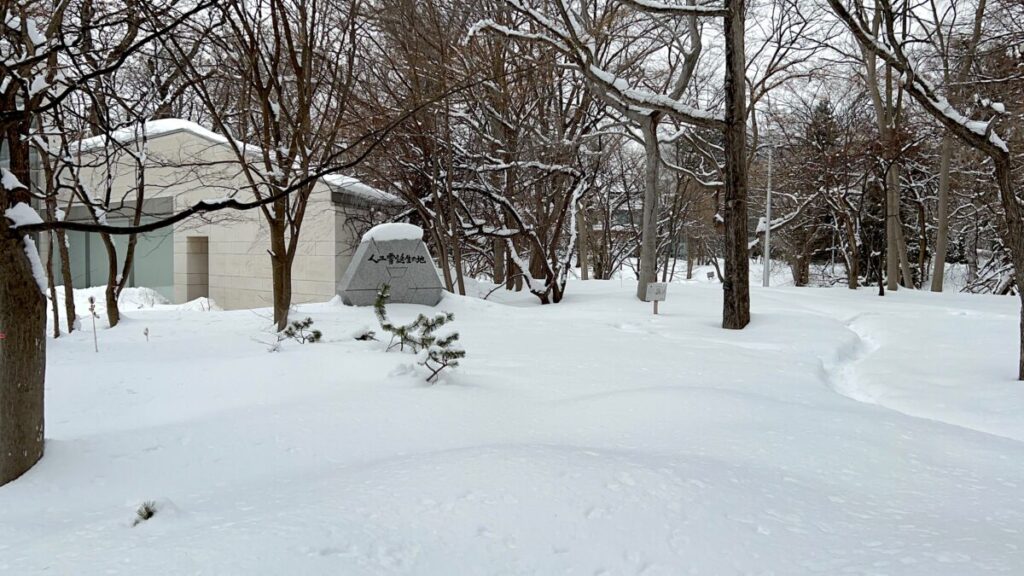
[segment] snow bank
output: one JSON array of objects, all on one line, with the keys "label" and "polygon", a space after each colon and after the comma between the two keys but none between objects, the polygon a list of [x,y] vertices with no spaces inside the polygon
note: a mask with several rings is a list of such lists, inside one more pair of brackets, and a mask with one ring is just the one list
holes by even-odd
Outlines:
[{"label": "snow bank", "polygon": [[220,311],[223,309],[213,300],[206,297],[201,297],[194,300],[175,306],[179,310],[207,312],[212,311]]},{"label": "snow bank", "polygon": [[415,225],[403,223],[386,223],[375,226],[365,233],[362,238],[362,242],[375,241],[379,242],[401,240],[421,240],[424,234],[423,229]]}]

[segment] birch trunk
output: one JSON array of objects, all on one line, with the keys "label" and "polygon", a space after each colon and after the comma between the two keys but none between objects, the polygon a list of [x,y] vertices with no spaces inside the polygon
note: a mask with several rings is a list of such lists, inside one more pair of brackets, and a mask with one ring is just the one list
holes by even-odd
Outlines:
[{"label": "birch trunk", "polygon": [[943,292],[944,268],[948,250],[949,218],[949,203],[950,171],[953,144],[951,136],[947,133],[943,138],[940,151],[939,182],[938,192],[936,241],[931,286],[931,292]]},{"label": "birch trunk", "polygon": [[647,301],[646,295],[648,283],[656,282],[657,261],[657,223],[659,211],[659,200],[657,187],[660,159],[657,138],[657,118],[649,115],[641,125],[641,129],[644,141],[646,161],[645,180],[645,190],[641,231],[641,247],[638,276],[637,298],[643,301]]}]

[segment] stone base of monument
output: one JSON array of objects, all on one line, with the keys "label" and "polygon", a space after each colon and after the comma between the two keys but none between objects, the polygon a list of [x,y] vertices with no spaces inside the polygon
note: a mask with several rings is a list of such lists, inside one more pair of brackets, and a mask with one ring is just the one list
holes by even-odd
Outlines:
[{"label": "stone base of monument", "polygon": [[390,297],[388,301],[392,303],[407,303],[433,306],[439,302],[444,288],[440,275],[423,241],[423,231],[420,227],[409,224],[382,224],[373,228],[363,236],[350,264],[338,286],[338,293],[346,305],[372,306],[381,287],[386,284],[390,286]]}]

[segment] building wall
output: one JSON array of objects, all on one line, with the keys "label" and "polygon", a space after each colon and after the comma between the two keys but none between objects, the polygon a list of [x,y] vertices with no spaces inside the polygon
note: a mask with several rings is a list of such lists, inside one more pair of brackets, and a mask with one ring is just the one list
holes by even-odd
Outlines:
[{"label": "building wall", "polygon": [[[269,231],[259,209],[241,212],[230,210],[192,218],[174,227],[170,266],[174,269],[173,301],[180,303],[201,291],[204,273],[209,297],[225,309],[268,307],[272,305],[272,272],[269,251]],[[253,199],[233,153],[226,144],[213,143],[186,130],[151,138],[147,144],[146,198],[172,197],[175,212],[199,202],[231,195],[242,201]],[[336,286],[351,256],[355,232],[350,210],[332,203],[330,191],[325,183],[318,183],[311,196],[292,268],[293,303],[325,301],[336,295]],[[97,160],[92,168],[83,171],[83,177],[97,196],[106,188],[106,173],[113,175],[112,188],[119,196],[135,188],[136,168],[126,156],[109,163]],[[207,255],[201,255],[201,243],[191,239],[206,238]],[[145,285],[145,278],[136,278],[138,285]]]}]

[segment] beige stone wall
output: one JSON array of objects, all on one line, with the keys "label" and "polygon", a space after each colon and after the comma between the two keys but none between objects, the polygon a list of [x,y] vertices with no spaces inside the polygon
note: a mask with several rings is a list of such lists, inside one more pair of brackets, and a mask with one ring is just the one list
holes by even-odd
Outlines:
[{"label": "beige stone wall", "polygon": [[[195,217],[176,226],[174,233],[174,291],[176,303],[184,302],[200,292],[204,279],[199,270],[208,267],[208,296],[225,309],[268,307],[272,305],[272,282],[268,230],[259,209],[243,212],[229,210],[204,217]],[[148,144],[147,197],[173,196],[176,211],[205,199],[223,198],[234,192],[239,200],[251,200],[233,152],[226,145],[212,143],[189,132],[184,131],[151,138]],[[293,267],[293,303],[325,301],[335,296],[337,283],[351,255],[352,240],[344,235],[352,233],[344,211],[332,204],[328,187],[321,182],[314,190],[306,215]],[[135,188],[135,169],[130,162],[120,161],[112,163],[113,189],[120,195]],[[105,188],[106,166],[98,165],[82,173],[96,195]],[[202,237],[207,240],[208,254],[205,258],[197,252]]]}]

